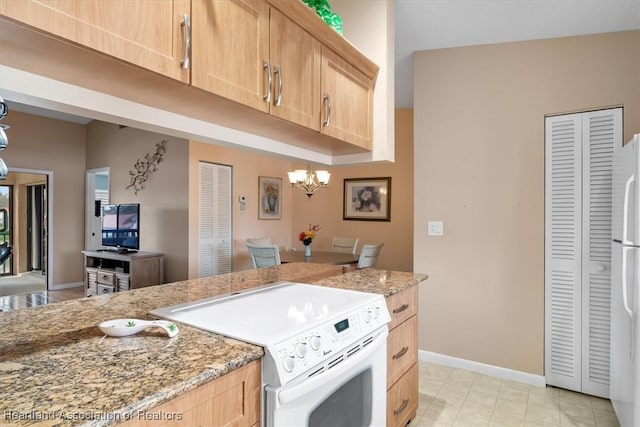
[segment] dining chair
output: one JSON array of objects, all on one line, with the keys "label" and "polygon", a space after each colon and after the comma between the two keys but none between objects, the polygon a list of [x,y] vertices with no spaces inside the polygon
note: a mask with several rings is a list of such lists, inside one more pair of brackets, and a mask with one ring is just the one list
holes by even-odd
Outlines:
[{"label": "dining chair", "polygon": [[246,245],[249,251],[254,268],[258,268],[278,265],[282,264],[281,263],[278,245],[256,245],[248,243]]},{"label": "dining chair", "polygon": [[272,245],[272,243],[270,237],[259,237],[257,238],[248,238],[246,239],[246,243],[259,246],[263,246]]},{"label": "dining chair", "polygon": [[355,254],[357,249],[357,245],[359,241],[359,238],[334,237],[333,237],[332,248],[332,252],[341,253],[350,253]]},{"label": "dining chair", "polygon": [[375,268],[377,263],[378,259],[383,243],[377,245],[365,244],[362,248],[358,262],[357,269],[370,268]]}]

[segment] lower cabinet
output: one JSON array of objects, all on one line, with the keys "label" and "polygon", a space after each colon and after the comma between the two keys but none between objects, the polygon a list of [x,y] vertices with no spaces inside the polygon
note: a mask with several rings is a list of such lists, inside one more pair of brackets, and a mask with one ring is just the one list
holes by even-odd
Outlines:
[{"label": "lower cabinet", "polygon": [[211,427],[228,426],[238,427],[259,425],[260,414],[261,367],[259,359],[239,369],[181,395],[172,400],[144,412],[134,413],[132,418],[120,425],[131,427],[200,426],[207,426]]},{"label": "lower cabinet", "polygon": [[417,323],[418,286],[414,286],[404,291],[393,295],[387,298],[387,306],[392,318],[389,328],[389,333],[387,349],[387,427],[404,426],[415,417],[418,405]]}]

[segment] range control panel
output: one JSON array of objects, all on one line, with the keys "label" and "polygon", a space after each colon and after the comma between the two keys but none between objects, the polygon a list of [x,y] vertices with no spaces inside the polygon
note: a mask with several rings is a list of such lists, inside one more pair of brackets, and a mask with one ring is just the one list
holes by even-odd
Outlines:
[{"label": "range control panel", "polygon": [[356,308],[347,314],[329,319],[321,325],[266,349],[269,364],[277,371],[277,378],[265,378],[268,384],[275,385],[283,385],[333,356],[342,350],[383,326],[391,321],[386,305],[384,297],[380,296],[380,298]]}]

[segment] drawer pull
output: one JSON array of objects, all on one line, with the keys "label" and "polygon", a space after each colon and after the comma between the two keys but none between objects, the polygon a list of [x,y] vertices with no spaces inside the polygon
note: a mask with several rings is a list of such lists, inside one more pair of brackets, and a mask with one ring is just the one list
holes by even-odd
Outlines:
[{"label": "drawer pull", "polygon": [[278,86],[277,95],[276,99],[275,104],[276,107],[280,107],[281,103],[283,87],[282,75],[282,71],[280,66],[276,66],[274,69],[274,74],[278,74]]},{"label": "drawer pull", "polygon": [[183,21],[181,22],[181,26],[184,30],[184,56],[180,66],[184,69],[189,69],[190,65],[191,43],[191,27],[190,16],[187,14],[183,14]]},{"label": "drawer pull", "polygon": [[271,103],[272,91],[273,82],[272,77],[272,71],[270,61],[265,61],[263,64],[263,69],[265,69],[267,73],[267,89],[266,93],[263,97],[263,98],[266,103]]},{"label": "drawer pull", "polygon": [[393,314],[396,314],[406,310],[408,307],[409,309],[409,304],[403,304],[403,305],[398,308],[397,308],[393,310]]},{"label": "drawer pull", "polygon": [[397,353],[392,356],[392,359],[395,360],[400,358],[406,354],[409,349],[409,347],[405,346]]},{"label": "drawer pull", "polygon": [[326,110],[326,117],[324,121],[322,123],[323,126],[328,127],[331,123],[331,100],[330,96],[327,92],[322,100],[325,102]]},{"label": "drawer pull", "polygon": [[403,400],[402,404],[398,408],[394,410],[394,416],[398,416],[400,414],[407,408],[409,403],[409,399],[403,399]]}]

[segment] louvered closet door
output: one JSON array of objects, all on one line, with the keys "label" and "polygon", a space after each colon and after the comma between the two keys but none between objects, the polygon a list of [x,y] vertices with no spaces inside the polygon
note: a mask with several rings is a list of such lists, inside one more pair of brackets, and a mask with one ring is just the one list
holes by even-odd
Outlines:
[{"label": "louvered closet door", "polygon": [[584,170],[589,172],[583,179],[583,221],[582,306],[583,329],[582,350],[583,358],[582,381],[582,392],[607,398],[609,397],[611,271],[612,207],[612,167],[614,144],[622,144],[622,109],[612,109],[585,113],[583,117],[583,154]]},{"label": "louvered closet door", "polygon": [[581,195],[582,159],[582,122],[580,113],[566,116],[546,118],[545,220],[545,375],[548,384],[574,390],[580,390],[581,378],[581,282],[582,247],[581,243],[582,227],[582,199]]},{"label": "louvered closet door", "polygon": [[232,272],[232,206],[231,195],[232,171],[230,166],[200,162],[200,175],[199,231],[199,276],[201,277]]},{"label": "louvered closet door", "polygon": [[603,397],[609,397],[610,307],[611,282],[612,166],[614,144],[622,144],[622,108],[546,118],[545,225],[545,375],[548,384]]}]

